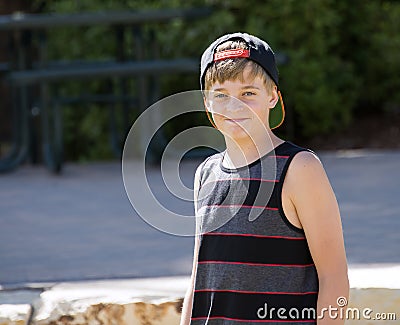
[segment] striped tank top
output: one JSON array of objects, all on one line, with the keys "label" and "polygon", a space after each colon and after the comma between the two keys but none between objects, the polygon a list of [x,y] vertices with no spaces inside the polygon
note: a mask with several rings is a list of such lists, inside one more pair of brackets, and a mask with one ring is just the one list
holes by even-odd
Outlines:
[{"label": "striped tank top", "polygon": [[289,222],[283,211],[281,198],[282,186],[290,162],[298,152],[308,150],[285,140],[273,150],[247,166],[234,169],[225,168],[222,163],[225,151],[211,156],[200,165],[200,183],[196,215],[201,233],[191,319],[191,325],[249,324],[258,323],[279,324],[315,324],[318,289],[318,276],[307,243],[304,232]]}]

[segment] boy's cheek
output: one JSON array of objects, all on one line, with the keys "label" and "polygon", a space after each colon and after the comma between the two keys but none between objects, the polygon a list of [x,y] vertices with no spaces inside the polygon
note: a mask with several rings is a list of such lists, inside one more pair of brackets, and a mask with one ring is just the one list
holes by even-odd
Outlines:
[{"label": "boy's cheek", "polygon": [[224,116],[222,116],[218,114],[212,114],[212,117],[215,124],[218,130],[222,132],[226,132],[230,133],[230,129],[227,124],[226,126],[226,122],[223,117]]},{"label": "boy's cheek", "polygon": [[221,128],[223,123],[223,117],[222,119],[221,115],[213,113],[212,115],[211,113],[212,118],[214,122],[218,128]]}]

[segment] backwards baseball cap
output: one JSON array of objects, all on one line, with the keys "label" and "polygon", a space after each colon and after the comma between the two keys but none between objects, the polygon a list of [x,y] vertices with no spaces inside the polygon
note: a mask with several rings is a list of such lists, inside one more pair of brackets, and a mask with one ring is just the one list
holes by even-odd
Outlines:
[{"label": "backwards baseball cap", "polygon": [[[274,52],[266,42],[250,34],[237,32],[239,33],[226,34],[216,40],[206,49],[201,58],[200,79],[201,90],[204,90],[205,84],[205,75],[208,68],[215,62],[228,59],[237,58],[246,58],[252,60],[262,67],[274,82],[279,90],[279,75],[276,65]],[[283,122],[285,114],[283,100],[280,92],[278,89],[278,94],[280,99],[280,103],[270,110],[269,117],[269,124],[271,129],[279,127]],[[214,53],[217,47],[224,42],[238,39],[243,40],[247,45],[248,49],[230,49]]]}]

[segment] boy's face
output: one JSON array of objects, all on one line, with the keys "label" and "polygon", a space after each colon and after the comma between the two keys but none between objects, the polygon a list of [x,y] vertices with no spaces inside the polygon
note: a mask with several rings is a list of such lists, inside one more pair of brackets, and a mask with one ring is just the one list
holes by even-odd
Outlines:
[{"label": "boy's face", "polygon": [[243,81],[239,80],[228,80],[222,83],[217,82],[212,85],[207,96],[207,106],[217,127],[224,135],[229,137],[233,140],[238,140],[251,139],[254,141],[261,136],[265,136],[270,131],[268,118],[270,109],[275,106],[278,100],[278,96],[276,86],[270,94],[267,90],[262,78],[261,77],[251,78],[249,76],[250,67],[246,67],[243,72]]}]

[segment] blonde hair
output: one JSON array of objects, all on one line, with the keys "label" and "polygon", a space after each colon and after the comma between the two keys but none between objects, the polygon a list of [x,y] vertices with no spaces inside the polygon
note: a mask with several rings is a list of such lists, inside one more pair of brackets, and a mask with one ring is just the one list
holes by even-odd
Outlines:
[{"label": "blonde hair", "polygon": [[[244,81],[243,73],[245,68],[249,66],[250,68],[249,76],[253,81],[257,76],[262,79],[268,93],[269,94],[271,93],[275,85],[274,81],[270,77],[262,67],[255,62],[246,58],[232,58],[215,62],[207,69],[205,76],[205,89],[209,90],[216,81],[223,83],[228,80],[237,80]],[[219,45],[216,49],[216,53],[226,50],[233,49],[248,49],[247,45],[243,40],[239,39],[237,40],[233,40],[227,41]]]}]

